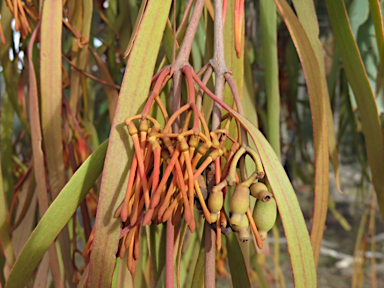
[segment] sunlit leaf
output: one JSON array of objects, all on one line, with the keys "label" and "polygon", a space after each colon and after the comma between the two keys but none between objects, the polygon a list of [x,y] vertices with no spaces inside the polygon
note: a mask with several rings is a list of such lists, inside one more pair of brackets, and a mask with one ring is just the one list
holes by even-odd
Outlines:
[{"label": "sunlit leaf", "polygon": [[[312,120],[315,161],[315,200],[311,232],[311,243],[313,248],[315,263],[317,263],[320,252],[321,243],[327,212],[329,181],[329,132],[330,118],[323,116],[331,113],[327,111],[328,93],[325,77],[321,46],[318,37],[318,27],[313,22],[311,26],[305,21],[301,24],[287,2],[282,0],[275,0],[278,9],[290,33],[293,42],[295,46],[301,62],[306,81],[309,96]],[[308,13],[307,10],[301,13],[306,20]],[[300,8],[305,7],[302,5],[298,5]],[[313,10],[313,5],[308,7]],[[331,137],[334,137],[332,133]]]},{"label": "sunlit leaf", "polygon": [[46,212],[34,230],[13,267],[10,275],[5,287],[9,288],[13,287],[17,288],[25,286],[44,254],[62,229],[65,226],[87,194],[101,172],[103,168],[103,165],[108,144],[107,141],[102,144],[99,147],[81,166],[72,177]]},{"label": "sunlit leaf", "polygon": [[108,287],[111,283],[116,259],[115,255],[117,251],[120,229],[120,219],[115,219],[113,215],[123,199],[133,151],[124,122],[126,118],[138,113],[139,108],[144,102],[147,96],[156,61],[156,57],[158,52],[170,7],[172,1],[149,1],[143,14],[134,43],[130,51],[113,123],[110,136],[110,141],[102,181],[95,227],[95,235],[93,249],[91,254],[89,283],[90,287]]}]

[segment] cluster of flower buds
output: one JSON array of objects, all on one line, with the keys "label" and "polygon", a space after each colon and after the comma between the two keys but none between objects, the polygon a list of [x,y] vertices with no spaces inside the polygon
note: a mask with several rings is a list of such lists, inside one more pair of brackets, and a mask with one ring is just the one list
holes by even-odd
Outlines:
[{"label": "cluster of flower buds", "polygon": [[[121,217],[123,224],[119,254],[122,258],[128,249],[128,268],[134,275],[135,263],[139,256],[139,236],[140,224],[145,225],[152,223],[159,224],[171,220],[172,225],[177,226],[183,217],[191,232],[196,228],[194,211],[196,202],[208,223],[215,223],[217,239],[217,249],[221,249],[221,229],[228,227],[228,215],[230,215],[229,223],[233,230],[238,231],[240,240],[247,241],[250,236],[248,231],[250,225],[261,249],[262,243],[257,227],[263,232],[270,230],[258,222],[257,218],[266,208],[258,203],[270,202],[273,196],[257,179],[264,178],[263,167],[258,153],[242,142],[240,133],[233,138],[228,131],[232,116],[223,117],[222,121],[226,121],[219,130],[210,131],[202,110],[195,100],[196,91],[195,82],[206,93],[216,101],[215,97],[201,81],[191,67],[186,66],[183,70],[187,85],[188,103],[182,106],[170,116],[167,112],[159,97],[160,92],[171,77],[171,68],[167,66],[154,77],[152,90],[141,114],[126,119],[125,123],[134,146],[134,153],[124,200],[115,213],[115,217]],[[237,171],[239,160],[246,154],[250,155],[256,165],[256,171],[246,180],[240,183]],[[200,183],[206,169],[213,164],[215,175],[215,186],[204,193]],[[230,213],[226,213],[223,207],[227,186],[233,186],[236,182],[237,186],[230,200]],[[159,121],[149,115],[155,103],[161,111],[165,123],[162,127]],[[253,219],[249,204],[250,194],[261,200],[257,202],[256,220]]]}]

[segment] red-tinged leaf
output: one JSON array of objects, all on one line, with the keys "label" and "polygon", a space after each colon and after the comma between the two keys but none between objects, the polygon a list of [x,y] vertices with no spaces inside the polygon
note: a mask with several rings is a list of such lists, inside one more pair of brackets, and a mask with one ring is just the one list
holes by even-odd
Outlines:
[{"label": "red-tinged leaf", "polygon": [[[62,28],[62,18],[63,8],[61,2],[53,0],[46,0],[43,5],[41,21],[40,56],[41,109],[42,131],[46,164],[49,176],[49,182],[52,194],[54,200],[65,185],[65,177],[61,129],[62,125],[61,117],[62,97],[62,63],[61,58]],[[66,227],[60,234],[58,238],[60,245],[67,282],[73,287],[72,279],[73,273],[73,267],[71,263],[71,257],[69,235],[68,229]]]},{"label": "red-tinged leaf", "polygon": [[49,270],[49,255],[50,254],[46,253],[43,258],[41,262],[37,271],[36,278],[35,276],[34,288],[42,288],[47,287],[47,278]]},{"label": "red-tinged leaf", "polygon": [[352,33],[345,6],[343,1],[338,0],[332,1],[327,0],[326,2],[331,23],[337,46],[339,50],[344,69],[349,83],[353,91],[357,104],[359,114],[361,121],[363,134],[364,134],[368,159],[372,175],[372,180],[378,200],[382,219],[384,219],[384,179],[382,171],[384,164],[384,157],[383,136],[379,116],[374,96],[355,40]]},{"label": "red-tinged leaf", "polygon": [[315,263],[313,253],[306,226],[297,198],[290,182],[277,156],[268,142],[258,129],[254,127],[252,123],[245,118],[239,115],[237,117],[251,136],[256,146],[261,158],[268,181],[275,197],[287,241],[289,256],[290,254],[293,275],[296,288],[301,287],[305,288],[310,287],[317,287]]},{"label": "red-tinged leaf", "polygon": [[[85,69],[88,57],[88,44],[86,44],[89,40],[92,16],[92,10],[93,4],[92,0],[82,0],[84,1],[69,0],[67,2],[69,19],[73,26],[80,34],[84,38],[80,39],[75,37],[75,35],[72,35],[72,44],[71,59],[74,64],[82,70]],[[81,73],[71,66],[70,83],[70,88],[69,103],[72,111],[76,116],[77,105],[82,93],[81,85]]]},{"label": "red-tinged leaf", "polygon": [[342,193],[340,185],[339,168],[338,150],[336,145],[336,141],[333,122],[333,117],[330,103],[329,90],[327,86],[323,51],[323,47],[319,39],[319,30],[316,12],[313,2],[304,0],[294,0],[295,8],[300,22],[305,31],[315,53],[321,72],[321,80],[323,87],[324,95],[326,103],[327,116],[328,120],[328,127],[329,145],[330,155],[332,163],[334,169],[335,181],[336,186],[339,192]]},{"label": "red-tinged leaf", "polygon": [[[30,182],[32,177],[28,177],[19,194],[19,204],[16,213],[18,219],[24,211],[25,202],[30,201],[30,205],[24,215],[22,220],[19,225],[12,233],[12,243],[14,250],[15,256],[18,257],[21,252],[23,247],[27,241],[34,227],[35,223],[35,218],[37,207],[37,195],[36,191],[28,191],[31,189],[35,190],[35,187],[31,187]],[[33,193],[32,199],[28,199],[29,197],[28,193]],[[33,176],[33,174],[30,175]]]},{"label": "red-tinged leaf", "polygon": [[[255,144],[259,154],[269,183],[274,195],[286,236],[289,254],[290,254],[292,270],[295,284],[295,287],[317,287],[316,276],[316,271],[313,252],[305,222],[295,193],[289,180],[277,156],[270,145],[261,133],[249,120],[232,109],[222,102],[221,106],[229,112],[233,117],[239,121],[249,134]],[[205,90],[210,97],[216,101],[220,101],[212,92]]]},{"label": "red-tinged leaf", "polygon": [[[103,85],[103,88],[105,93],[107,97],[110,123],[111,122],[112,123],[115,113],[118,97],[118,90],[115,88],[111,86]],[[101,79],[111,84],[115,84],[114,83],[113,79],[105,63],[97,53],[91,48],[89,48],[91,52],[95,59]]]},{"label": "red-tinged leaf", "polygon": [[137,37],[140,25],[141,25],[142,20],[144,17],[144,15],[146,8],[148,0],[144,0],[141,4],[140,9],[137,16],[136,17],[136,21],[134,26],[133,29],[131,37],[125,52],[123,57],[127,57],[129,55],[133,48],[133,45]]},{"label": "red-tinged leaf", "polygon": [[[38,98],[38,93],[37,82],[34,68],[33,57],[33,48],[35,39],[40,26],[38,25],[32,35],[28,48],[28,66],[29,70],[28,77],[29,88],[28,86],[29,100],[29,111],[31,127],[32,148],[33,154],[34,172],[36,183],[36,188],[40,214],[44,215],[49,206],[47,197],[46,176],[44,158],[44,156],[41,145],[42,141],[42,135],[40,123],[40,118]],[[52,244],[49,250],[50,263],[53,279],[55,285],[62,285],[57,253],[55,244]]]},{"label": "red-tinged leaf", "polygon": [[138,113],[148,94],[157,56],[170,7],[172,1],[159,1],[149,0],[142,17],[138,17],[137,21],[141,21],[132,47],[130,51],[126,69],[111,130],[110,139],[101,186],[99,202],[95,226],[95,235],[90,262],[89,287],[110,287],[115,264],[119,238],[121,220],[112,217],[124,197],[128,177],[127,173],[131,163],[133,151],[124,122],[126,118]]},{"label": "red-tinged leaf", "polygon": [[[285,0],[275,0],[276,5],[290,33],[293,42],[296,47],[302,66],[306,80],[310,103],[312,118],[313,134],[315,161],[315,199],[311,233],[311,242],[314,254],[315,263],[317,263],[320,251],[328,205],[329,183],[329,135],[326,102],[328,89],[326,89],[325,74],[321,71],[322,61],[317,59],[316,54],[318,45],[312,44],[306,32],[289,5]],[[319,41],[317,37],[311,41],[316,44]],[[314,33],[311,29],[310,33]]]},{"label": "red-tinged leaf", "polygon": [[65,183],[65,179],[62,147],[61,126],[62,86],[61,38],[62,32],[62,5],[56,1],[48,0],[44,2],[42,15],[41,30],[40,70],[41,92],[41,98],[42,132],[44,139],[44,144],[47,167],[50,176],[49,181],[54,196],[55,198]]}]

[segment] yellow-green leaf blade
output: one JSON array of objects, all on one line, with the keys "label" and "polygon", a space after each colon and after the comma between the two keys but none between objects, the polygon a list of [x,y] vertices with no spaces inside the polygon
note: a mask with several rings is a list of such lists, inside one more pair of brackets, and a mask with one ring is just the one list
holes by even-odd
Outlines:
[{"label": "yellow-green leaf blade", "polygon": [[157,1],[151,0],[147,2],[143,16],[136,21],[141,21],[139,26],[130,52],[111,131],[110,140],[102,182],[95,226],[95,233],[94,244],[91,256],[90,264],[89,287],[110,287],[115,264],[119,237],[121,220],[113,217],[114,213],[123,199],[128,177],[128,172],[132,158],[133,151],[124,122],[126,118],[138,113],[148,94],[157,56],[170,7],[172,1]]},{"label": "yellow-green leaf blade", "polygon": [[106,140],[87,159],[75,173],[46,212],[34,230],[12,269],[11,273],[5,287],[8,288],[15,288],[24,287],[38,264],[47,250],[59,233],[69,220],[88,192],[100,174],[102,170],[108,143]]},{"label": "yellow-green leaf blade", "polygon": [[316,278],[316,272],[314,258],[308,232],[306,226],[297,198],[290,182],[277,156],[268,142],[258,129],[244,117],[238,115],[237,117],[248,132],[254,141],[261,158],[268,180],[275,197],[287,241],[289,256],[290,254],[293,275],[296,288],[301,287],[305,288],[310,287],[317,287]]},{"label": "yellow-green leaf blade", "polygon": [[[297,50],[306,80],[309,97],[312,118],[313,136],[315,159],[315,199],[313,219],[313,223],[311,231],[311,241],[316,264],[319,255],[327,211],[329,182],[329,137],[328,122],[326,104],[327,91],[325,83],[325,77],[320,68],[322,61],[319,62],[316,56],[316,48],[314,48],[303,27],[288,4],[285,0],[275,0],[278,9],[290,33],[293,42]],[[318,42],[318,39],[313,39],[313,43]]]}]

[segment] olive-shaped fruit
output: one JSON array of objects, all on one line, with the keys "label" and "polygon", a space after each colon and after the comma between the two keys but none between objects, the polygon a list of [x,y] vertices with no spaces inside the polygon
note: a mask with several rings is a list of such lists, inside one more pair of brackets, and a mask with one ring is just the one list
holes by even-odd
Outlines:
[{"label": "olive-shaped fruit", "polygon": [[209,211],[213,214],[217,214],[221,209],[223,206],[224,198],[223,200],[223,195],[222,191],[219,191],[212,193],[209,195],[208,202],[208,207]]},{"label": "olive-shaped fruit", "polygon": [[260,192],[264,191],[268,191],[268,189],[266,185],[264,183],[260,182],[255,182],[257,183],[253,183],[250,187],[250,192],[253,197],[258,198],[257,196]]},{"label": "olive-shaped fruit", "polygon": [[272,228],[276,220],[277,214],[277,209],[275,199],[272,197],[269,202],[264,202],[260,200],[256,200],[255,207],[253,213],[253,218],[258,229],[259,234],[261,239],[265,240],[267,236],[267,232]]},{"label": "olive-shaped fruit", "polygon": [[243,242],[245,242],[249,240],[250,239],[249,226],[249,222],[247,217],[246,214],[242,214],[241,216],[241,220],[239,224],[240,225],[233,225],[233,227],[239,234],[239,240]]},{"label": "olive-shaped fruit", "polygon": [[250,186],[250,192],[252,196],[265,202],[268,202],[273,196],[273,194],[269,192],[267,187],[264,183],[258,182],[254,183]]},{"label": "olive-shaped fruit", "polygon": [[245,214],[249,206],[249,198],[250,192],[248,187],[240,184],[236,187],[235,191],[230,200],[230,209],[232,213],[230,220],[231,225],[238,225],[240,224],[242,215]]},{"label": "olive-shaped fruit", "polygon": [[217,221],[218,213],[210,213],[211,219],[211,223],[213,223]]}]

